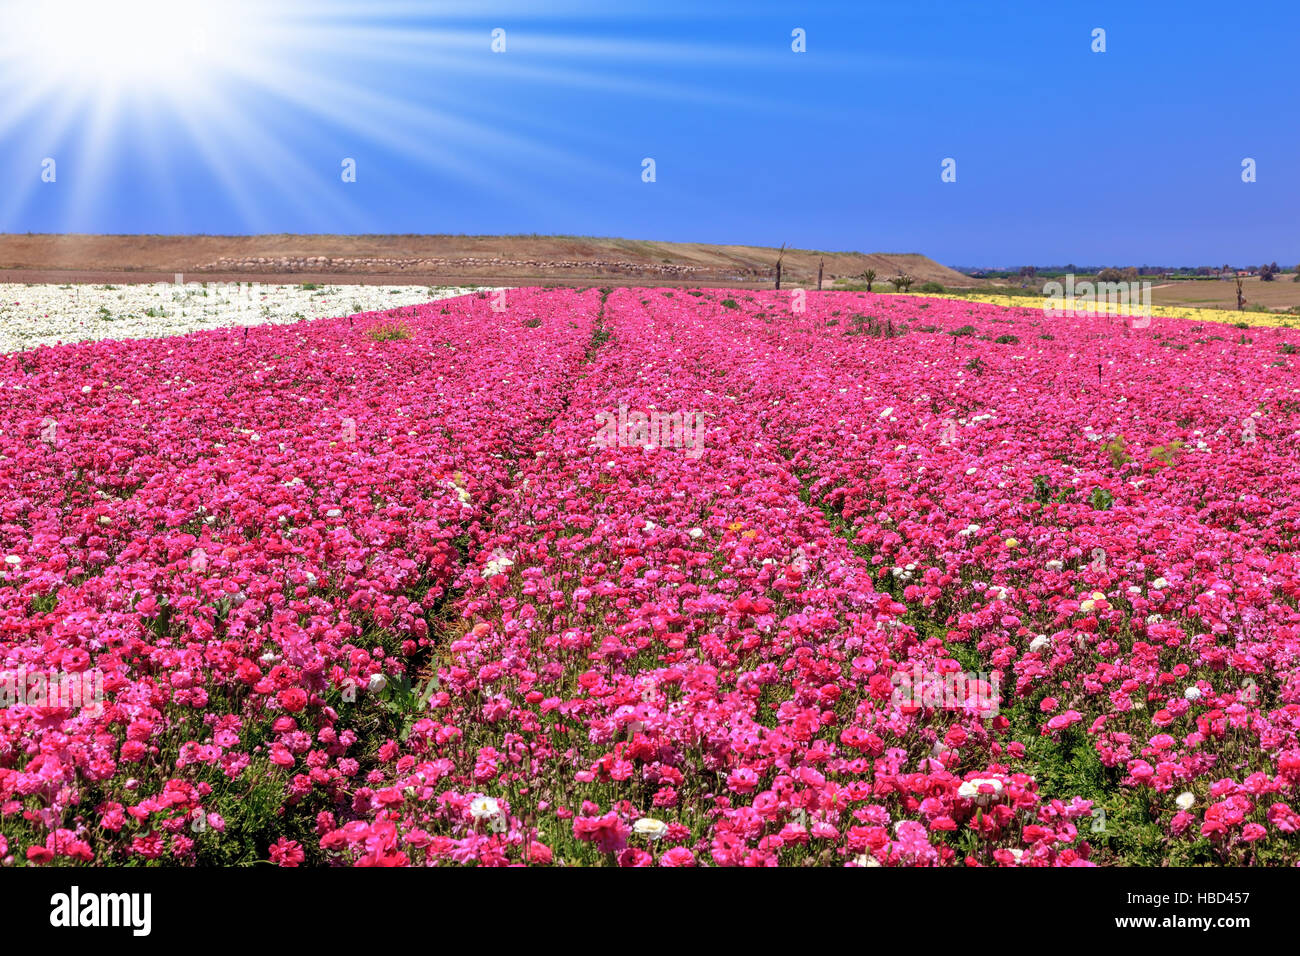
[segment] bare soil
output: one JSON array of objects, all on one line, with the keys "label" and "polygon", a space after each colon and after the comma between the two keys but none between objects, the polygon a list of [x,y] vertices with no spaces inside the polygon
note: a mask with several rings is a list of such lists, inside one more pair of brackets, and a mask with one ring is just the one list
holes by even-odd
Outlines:
[{"label": "bare soil", "polygon": [[[1152,302],[1157,305],[1192,306],[1233,309],[1237,306],[1235,280],[1183,280],[1152,286]],[[1285,273],[1267,283],[1256,277],[1243,279],[1243,290],[1247,304],[1263,305],[1271,309],[1284,309],[1300,305],[1300,282],[1293,282],[1291,273]]]},{"label": "bare soil", "polygon": [[[771,285],[779,250],[764,247],[579,237],[359,236],[271,235],[256,236],[20,235],[0,235],[0,282],[156,282],[173,280],[178,271],[189,281],[319,282],[410,285],[635,285],[764,287]],[[851,281],[868,267],[876,270],[879,282],[903,271],[919,282],[935,281],[949,287],[976,287],[984,284],[917,254],[827,252],[787,249],[783,261],[783,286],[814,286],[819,262],[823,262],[826,289],[837,280]]]}]

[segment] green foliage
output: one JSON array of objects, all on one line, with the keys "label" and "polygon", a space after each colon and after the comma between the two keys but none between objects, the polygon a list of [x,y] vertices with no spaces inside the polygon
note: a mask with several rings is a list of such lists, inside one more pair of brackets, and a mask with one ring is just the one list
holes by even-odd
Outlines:
[{"label": "green foliage", "polygon": [[891,319],[882,320],[875,316],[869,316],[861,314],[855,314],[850,317],[851,327],[845,334],[850,335],[863,335],[875,338],[892,338],[899,337],[906,333],[907,327],[901,324],[896,326]]},{"label": "green foliage", "polygon": [[1113,466],[1119,467],[1133,460],[1128,452],[1125,437],[1121,434],[1102,445],[1102,449],[1108,456]]},{"label": "green foliage", "polygon": [[1180,440],[1174,440],[1165,445],[1153,447],[1150,452],[1152,457],[1166,465],[1172,465],[1182,450],[1184,443]]},{"label": "green foliage", "polygon": [[58,602],[58,598],[57,593],[53,592],[47,595],[39,595],[32,597],[28,604],[28,609],[29,615],[33,615],[47,613],[53,610]]},{"label": "green foliage", "polygon": [[1103,766],[1090,736],[1076,724],[1060,733],[1058,738],[1040,735],[1038,707],[1042,695],[1030,695],[1019,700],[1002,714],[1011,722],[1010,735],[1026,745],[1026,759],[1041,793],[1074,793],[1094,803],[1093,821],[1079,820],[1079,841],[1086,841],[1094,851],[1093,861],[1158,867],[1163,861],[1166,835],[1143,794],[1126,792],[1119,786],[1120,770]]},{"label": "green foliage", "polygon": [[1112,506],[1114,501],[1114,497],[1108,490],[1098,487],[1089,494],[1088,500],[1090,505],[1096,510],[1104,511],[1109,510]]},{"label": "green foliage", "polygon": [[399,323],[381,323],[367,330],[366,336],[375,341],[382,341],[403,340],[412,338],[412,332],[406,325]]},{"label": "green foliage", "polygon": [[380,704],[400,726],[397,736],[403,741],[407,739],[414,723],[427,712],[429,698],[441,688],[436,674],[425,681],[413,684],[407,675],[403,675],[400,680],[390,682],[380,696]]}]

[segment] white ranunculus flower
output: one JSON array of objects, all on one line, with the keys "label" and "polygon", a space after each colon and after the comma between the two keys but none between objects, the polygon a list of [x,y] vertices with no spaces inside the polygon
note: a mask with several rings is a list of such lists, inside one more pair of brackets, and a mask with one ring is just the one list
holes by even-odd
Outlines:
[{"label": "white ranunculus flower", "polygon": [[1193,702],[1199,700],[1202,696],[1201,690],[1195,686],[1189,686],[1185,690],[1183,695],[1186,701]]},{"label": "white ranunculus flower", "polygon": [[1029,645],[1029,651],[1034,652],[1042,650],[1050,645],[1050,639],[1045,636],[1040,634],[1033,638]]},{"label": "white ranunculus flower", "polygon": [[667,825],[662,821],[654,818],[642,817],[635,821],[632,828],[634,833],[652,840],[659,840],[666,833]]},{"label": "white ranunculus flower", "polygon": [[373,693],[378,693],[383,691],[387,686],[387,679],[382,673],[376,672],[370,677],[366,688]]},{"label": "white ranunculus flower", "polygon": [[[980,806],[986,806],[1000,798],[1004,788],[1002,782],[995,778],[973,778],[962,783],[958,788],[958,795],[965,798],[972,799]],[[991,792],[984,792],[983,787],[988,787]]]},{"label": "white ranunculus flower", "polygon": [[500,804],[496,799],[485,796],[478,796],[470,802],[469,809],[471,816],[477,820],[491,819],[499,815],[501,811]]},{"label": "white ranunculus flower", "polygon": [[1195,796],[1189,791],[1184,791],[1175,798],[1175,804],[1180,810],[1187,811],[1195,804]]}]

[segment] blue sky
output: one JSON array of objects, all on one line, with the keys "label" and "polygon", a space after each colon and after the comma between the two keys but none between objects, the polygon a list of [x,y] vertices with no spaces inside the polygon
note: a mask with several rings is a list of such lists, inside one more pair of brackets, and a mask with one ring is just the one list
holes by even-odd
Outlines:
[{"label": "blue sky", "polygon": [[[1,1],[0,98],[0,231],[151,233],[556,233],[926,254],[955,265],[1295,263],[1300,257],[1300,127],[1293,102],[1300,8],[1294,4],[901,2],[897,3],[643,2],[231,2],[213,5],[124,0],[117,21],[100,21],[87,0]],[[957,182],[941,183],[941,160],[956,159]],[[1257,161],[1257,182],[1241,182],[1244,158]],[[806,30],[807,53],[791,51],[793,29]],[[1106,30],[1106,53],[1092,53],[1092,30]],[[356,160],[356,182],[341,180],[343,158]],[[642,160],[655,159],[656,182],[642,182]],[[505,53],[490,49],[496,28],[505,29]],[[54,182],[41,181],[46,159],[54,160]],[[31,22],[33,6],[56,11]]]}]

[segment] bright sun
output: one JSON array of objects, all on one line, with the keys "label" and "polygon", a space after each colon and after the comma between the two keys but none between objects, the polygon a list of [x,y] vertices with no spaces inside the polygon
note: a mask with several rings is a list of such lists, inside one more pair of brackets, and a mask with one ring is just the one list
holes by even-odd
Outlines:
[{"label": "bright sun", "polygon": [[215,4],[170,0],[38,0],[14,12],[9,47],[32,73],[32,81],[69,92],[112,93],[153,93],[175,98],[214,70],[218,71],[238,58],[237,36],[253,26],[243,19],[249,5],[239,2]]},{"label": "bright sun", "polygon": [[[512,64],[492,53],[492,37],[471,0],[414,3],[409,0],[0,0],[0,143],[29,173],[0,187],[0,229],[37,200],[69,218],[89,218],[127,173],[146,169],[155,203],[183,212],[189,189],[202,180],[219,190],[248,229],[269,231],[256,190],[271,182],[306,221],[367,232],[372,221],[356,190],[341,189],[343,170],[371,147],[518,201],[536,201],[514,178],[535,159],[563,157],[568,167],[616,181],[608,169],[551,141],[549,132],[525,132],[534,119],[490,98],[491,115],[480,117],[475,80],[481,76],[494,83],[552,83],[545,65]],[[598,64],[590,68],[558,71],[558,84],[603,87],[609,80]],[[183,170],[183,185],[170,175]]]}]

